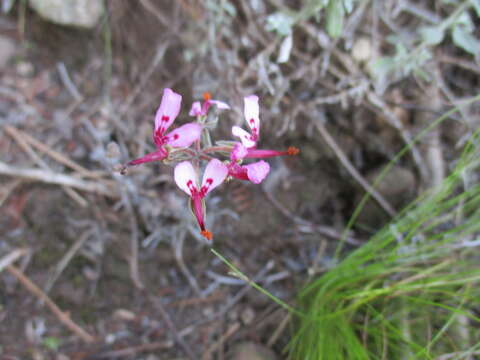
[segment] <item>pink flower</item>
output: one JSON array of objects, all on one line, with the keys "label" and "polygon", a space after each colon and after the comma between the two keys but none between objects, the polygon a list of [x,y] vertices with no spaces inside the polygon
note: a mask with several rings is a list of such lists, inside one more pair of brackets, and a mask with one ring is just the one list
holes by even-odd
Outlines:
[{"label": "pink flower", "polygon": [[190,196],[191,205],[195,216],[201,230],[201,234],[208,240],[212,240],[212,233],[205,228],[204,213],[204,198],[207,194],[224,181],[228,174],[228,168],[219,159],[212,159],[206,166],[203,177],[201,187],[198,187],[197,182],[197,175],[193,166],[189,161],[184,161],[176,165],[174,172],[174,178],[178,187]]},{"label": "pink flower", "polygon": [[298,148],[291,146],[285,151],[270,150],[264,149],[247,149],[247,153],[245,154],[244,158],[267,158],[272,157],[289,155],[291,156],[298,155],[300,151]]},{"label": "pink flower", "polygon": [[265,179],[269,172],[270,168],[269,164],[262,160],[258,161],[258,162],[246,165],[240,165],[235,162],[231,162],[228,166],[228,175],[241,180],[248,180],[255,184],[259,184]]},{"label": "pink flower", "polygon": [[199,101],[194,102],[189,113],[190,116],[206,116],[211,105],[216,105],[218,109],[224,110],[225,109],[230,109],[230,106],[222,101],[216,100],[211,99],[211,94],[207,92],[203,94],[204,101],[202,105]]},{"label": "pink flower", "polygon": [[251,130],[251,133],[237,126],[232,126],[232,135],[239,137],[243,145],[247,148],[254,148],[259,138],[260,121],[259,116],[259,97],[255,95],[251,95],[244,98],[244,113],[245,119],[247,123]]},{"label": "pink flower", "polygon": [[238,143],[234,146],[230,156],[231,162],[227,165],[228,171],[228,175],[238,179],[251,181],[253,183],[258,184],[262,182],[266,177],[270,171],[270,167],[268,163],[262,160],[255,163],[250,164],[246,165],[240,165],[237,160],[241,160],[247,156],[249,150],[245,148],[242,144]]},{"label": "pink flower", "polygon": [[137,165],[143,163],[165,159],[168,155],[168,150],[164,147],[168,145],[175,148],[188,147],[200,137],[202,129],[201,125],[196,123],[187,123],[166,134],[167,129],[171,126],[178,115],[180,111],[182,97],[167,87],[163,93],[161,103],[156,113],[155,120],[155,125],[153,137],[157,150],[142,157],[128,162],[127,166]]}]

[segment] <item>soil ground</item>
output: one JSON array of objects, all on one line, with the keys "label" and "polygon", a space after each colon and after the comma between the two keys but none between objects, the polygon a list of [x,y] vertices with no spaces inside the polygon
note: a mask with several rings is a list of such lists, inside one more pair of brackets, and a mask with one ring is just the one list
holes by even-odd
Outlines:
[{"label": "soil ground", "polygon": [[[108,1],[108,16],[94,30],[77,30],[50,24],[29,10],[16,9],[0,18],[0,35],[14,44],[13,54],[0,70],[0,162],[12,166],[14,175],[0,175],[0,255],[5,256],[17,249],[27,249],[14,265],[49,296],[53,302],[96,340],[89,344],[70,331],[41,299],[4,268],[0,276],[0,359],[173,359],[194,358],[243,359],[241,344],[254,343],[275,352],[258,359],[282,358],[289,339],[288,313],[230,273],[199,236],[185,197],[172,180],[173,167],[157,163],[136,167],[122,177],[114,167],[153,149],[151,134],[154,113],[166,86],[185,95],[179,122],[188,122],[188,106],[206,90],[232,106],[232,111],[222,113],[215,135],[220,139],[229,139],[232,124],[242,125],[242,97],[255,92],[261,97],[262,147],[281,149],[293,146],[301,148],[300,156],[272,159],[270,177],[261,185],[231,181],[212,193],[207,202],[208,224],[215,234],[214,247],[249,277],[286,302],[294,304],[296,291],[310,278],[333,266],[332,253],[348,220],[366,190],[339,159],[339,151],[367,182],[372,182],[382,167],[405,145],[405,134],[415,134],[451,104],[443,91],[410,77],[394,83],[380,96],[383,108],[368,99],[372,84],[356,98],[347,92],[366,81],[362,65],[346,66],[352,58],[343,41],[331,55],[329,71],[321,73],[324,51],[311,32],[321,33],[323,25],[306,20],[295,33],[291,62],[276,64],[277,35],[264,30],[264,17],[275,9],[275,1],[256,9],[246,0],[234,5],[237,16],[219,15],[194,1],[179,1],[170,6],[151,1]],[[415,149],[425,161],[419,165],[413,156],[407,156],[378,187],[380,196],[396,211],[430,185],[422,170],[440,176],[457,153],[462,136],[479,121],[478,109],[470,108],[470,126],[457,118],[449,122]],[[456,63],[435,62],[454,98],[465,97],[480,87],[478,65],[472,70]],[[350,235],[346,252],[361,245],[391,217],[377,202],[370,200]],[[87,190],[52,183],[52,173],[82,180]],[[366,12],[349,42],[366,34],[373,18]],[[469,66],[472,58],[446,46],[441,49],[443,58],[458,56]],[[18,172],[22,169],[40,169],[46,177],[32,181]],[[138,278],[132,270],[132,257],[138,260]],[[396,128],[387,114],[392,114],[402,123]],[[431,152],[431,146],[441,146],[441,155]],[[339,148],[329,146],[328,135]]]}]

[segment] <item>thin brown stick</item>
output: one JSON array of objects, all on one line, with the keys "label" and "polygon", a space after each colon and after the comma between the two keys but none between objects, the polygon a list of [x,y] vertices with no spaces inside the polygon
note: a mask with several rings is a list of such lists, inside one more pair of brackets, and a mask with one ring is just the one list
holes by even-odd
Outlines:
[{"label": "thin brown stick", "polygon": [[174,343],[171,341],[163,341],[161,342],[154,342],[126,348],[122,349],[104,352],[100,354],[91,356],[92,358],[99,359],[111,359],[119,357],[133,357],[139,353],[149,351],[149,352],[153,351],[162,350],[168,349],[173,347]]},{"label": "thin brown stick", "polygon": [[1,258],[0,259],[0,272],[2,272],[4,268],[5,268],[10,265],[14,262],[19,258],[27,253],[29,251],[26,249],[15,249],[7,255]]},{"label": "thin brown stick", "polygon": [[285,329],[288,324],[291,320],[291,315],[289,312],[282,320],[269,339],[267,343],[267,347],[270,348],[276,343],[278,339]]},{"label": "thin brown stick", "polygon": [[68,314],[62,311],[46,294],[18,269],[12,265],[8,265],[6,268],[8,272],[16,278],[26,289],[45,303],[59,320],[62,323],[71,331],[79,337],[86,343],[91,343],[95,342],[95,338],[78,325],[70,318]]},{"label": "thin brown stick", "polygon": [[138,257],[139,249],[139,228],[137,219],[134,210],[130,197],[130,193],[125,193],[123,197],[123,202],[128,213],[129,213],[130,231],[130,253],[128,258],[129,264],[130,276],[135,286],[139,289],[144,289],[144,286],[142,282],[140,277]]},{"label": "thin brown stick", "polygon": [[315,119],[315,125],[324,140],[334,153],[342,164],[347,170],[354,179],[372,196],[385,211],[389,216],[393,217],[396,215],[396,211],[394,209],[383,196],[374,189],[366,180],[355,168],[322,123],[320,119]]},{"label": "thin brown stick", "polygon": [[186,235],[186,231],[182,231],[178,236],[172,243],[172,245],[174,252],[175,259],[180,269],[183,274],[187,279],[190,285],[199,298],[203,298],[205,297],[202,292],[194,276],[193,276],[183,260],[183,247]]},{"label": "thin brown stick", "polygon": [[170,44],[170,39],[162,39],[159,43],[157,47],[156,52],[149,66],[148,66],[138,84],[128,96],[124,102],[122,109],[120,111],[120,115],[123,116],[126,114],[130,107],[136,99],[141,93],[141,92],[145,87],[148,82],[152,77],[152,75],[155,70],[161,62]]},{"label": "thin brown stick", "polygon": [[428,174],[424,165],[424,161],[418,149],[413,142],[413,137],[409,130],[405,128],[400,120],[394,113],[390,111],[388,106],[378,95],[371,91],[368,94],[367,99],[371,106],[373,106],[374,110],[380,113],[386,119],[390,126],[394,127],[399,133],[406,145],[410,145],[410,151],[415,164],[423,180],[428,178]]},{"label": "thin brown stick", "polygon": [[465,69],[477,73],[475,74],[480,74],[480,66],[479,66],[472,62],[468,61],[466,61],[462,58],[445,55],[440,55],[437,59],[441,62],[455,65],[456,66],[461,67]]},{"label": "thin brown stick", "polygon": [[27,142],[38,150],[48,155],[55,160],[64,165],[80,173],[83,177],[90,178],[95,178],[97,179],[103,176],[103,174],[98,172],[93,172],[85,168],[71,160],[71,159],[56,151],[24,132],[11,126],[7,125],[4,128],[7,133],[13,137],[15,136],[18,137],[20,136]]},{"label": "thin brown stick", "polygon": [[82,234],[79,237],[69,249],[58,263],[52,273],[49,277],[44,287],[44,290],[46,294],[50,292],[55,283],[73,258],[92,234],[93,231],[91,229],[86,231]]},{"label": "thin brown stick", "polygon": [[[45,170],[51,171],[51,169],[46,162],[45,162],[38,156],[25,139],[25,135],[23,132],[17,131],[12,127],[6,125],[5,130],[17,143],[30,157],[35,163]],[[65,192],[68,195],[81,206],[85,208],[88,204],[87,201],[71,188],[64,185],[62,185],[62,188]]]},{"label": "thin brown stick", "polygon": [[67,175],[45,170],[32,168],[26,168],[20,169],[2,162],[0,162],[0,174],[3,175],[18,177],[25,179],[60,185],[64,185],[85,191],[99,194],[114,198],[118,198],[118,192],[114,189],[106,186],[105,184],[97,182],[84,180]]},{"label": "thin brown stick", "polygon": [[[342,235],[333,227],[325,225],[318,225],[310,222],[296,215],[291,212],[276,199],[271,192],[264,187],[262,187],[263,192],[267,198],[276,209],[280,211],[283,215],[295,223],[300,231],[306,233],[312,233],[314,232],[320,234],[329,238],[338,240],[342,238]],[[362,242],[354,238],[350,233],[346,239],[347,243],[357,246],[362,245]]]},{"label": "thin brown stick", "polygon": [[170,22],[168,18],[159,10],[156,8],[154,4],[149,1],[151,0],[139,0],[140,4],[145,7],[145,9],[152,13],[159,21],[162,25],[168,28],[170,26]]},{"label": "thin brown stick", "polygon": [[22,179],[15,179],[13,180],[7,184],[3,184],[1,189],[0,190],[0,208],[6,200],[7,200],[10,195],[15,189],[17,187],[22,183]]},{"label": "thin brown stick", "polygon": [[187,343],[183,340],[183,334],[178,332],[175,325],[171,319],[168,313],[164,307],[160,299],[156,298],[153,298],[155,306],[159,311],[162,318],[168,328],[175,338],[175,342],[182,348],[187,356],[191,360],[195,360],[197,358]]},{"label": "thin brown stick", "polygon": [[231,325],[223,335],[213,344],[206,350],[202,357],[202,360],[207,360],[212,359],[212,354],[216,351],[232,336],[239,330],[241,326],[240,322],[235,322],[235,323]]}]

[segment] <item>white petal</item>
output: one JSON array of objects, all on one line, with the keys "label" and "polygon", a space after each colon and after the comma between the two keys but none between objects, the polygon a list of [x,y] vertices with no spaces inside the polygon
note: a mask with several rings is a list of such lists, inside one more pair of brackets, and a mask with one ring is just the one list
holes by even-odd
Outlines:
[{"label": "white petal", "polygon": [[217,159],[212,159],[207,165],[203,176],[202,185],[202,190],[205,186],[206,190],[205,194],[209,193],[213,189],[218,186],[224,181],[228,174],[228,170],[227,166]]},{"label": "white petal", "polygon": [[227,103],[217,100],[209,100],[210,103],[216,105],[218,109],[223,110],[230,109],[230,107]]},{"label": "white petal", "polygon": [[259,97],[255,95],[251,95],[244,98],[244,113],[245,119],[248,125],[252,130],[256,129],[257,135],[258,137],[260,128],[259,109]]},{"label": "white petal", "polygon": [[192,196],[191,188],[197,188],[196,183],[197,176],[194,168],[192,164],[188,161],[183,161],[176,165],[174,172],[174,179],[178,187],[185,192],[190,196]]},{"label": "white petal", "polygon": [[249,133],[245,130],[237,126],[233,126],[232,129],[232,134],[237,137],[239,137],[243,145],[247,148],[251,148],[255,146],[256,142],[252,140],[252,137],[250,133]]}]

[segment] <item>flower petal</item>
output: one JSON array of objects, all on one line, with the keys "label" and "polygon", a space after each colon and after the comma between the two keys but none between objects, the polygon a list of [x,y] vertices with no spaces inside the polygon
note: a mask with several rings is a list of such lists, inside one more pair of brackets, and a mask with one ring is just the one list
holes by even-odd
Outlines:
[{"label": "flower petal", "polygon": [[252,133],[258,137],[259,135],[260,124],[259,113],[259,99],[257,95],[251,95],[244,98],[244,115],[248,125],[252,129]]},{"label": "flower petal", "polygon": [[164,159],[168,156],[168,154],[167,150],[161,148],[155,152],[149,153],[140,158],[131,161],[127,163],[127,166],[131,166],[138,165],[144,163],[163,160]]},{"label": "flower petal", "polygon": [[216,105],[218,109],[222,110],[226,110],[230,109],[230,107],[227,103],[217,100],[210,100],[208,101],[211,105],[212,104]]},{"label": "flower petal", "polygon": [[245,130],[237,126],[233,126],[232,129],[232,134],[235,136],[239,137],[242,143],[246,148],[250,148],[255,147],[256,143],[257,142],[252,139],[252,135]]},{"label": "flower petal", "polygon": [[187,123],[172,131],[166,135],[167,140],[166,141],[167,144],[173,147],[188,147],[194,142],[200,138],[202,127],[199,123]]},{"label": "flower petal", "polygon": [[193,166],[189,161],[183,161],[176,165],[174,172],[174,179],[178,187],[185,192],[190,196],[193,196],[192,189],[197,189],[196,183],[197,175]]},{"label": "flower petal", "polygon": [[236,142],[232,150],[230,155],[230,159],[235,162],[235,161],[243,159],[248,153],[248,151],[246,147],[240,143]]},{"label": "flower petal", "polygon": [[203,176],[201,192],[205,195],[218,186],[224,181],[228,174],[228,168],[224,163],[217,159],[212,159],[207,165]]},{"label": "flower petal", "polygon": [[255,163],[249,164],[244,166],[247,170],[247,175],[249,180],[253,183],[258,184],[262,182],[265,179],[268,174],[270,170],[270,165],[266,162],[262,160]]},{"label": "flower petal", "polygon": [[203,115],[202,112],[202,107],[200,102],[198,101],[197,101],[193,103],[189,113],[189,116],[196,116]]},{"label": "flower petal", "polygon": [[155,118],[155,131],[159,130],[163,134],[171,125],[179,114],[181,105],[182,97],[181,95],[176,93],[167,87],[163,92],[161,103],[157,111]]}]

